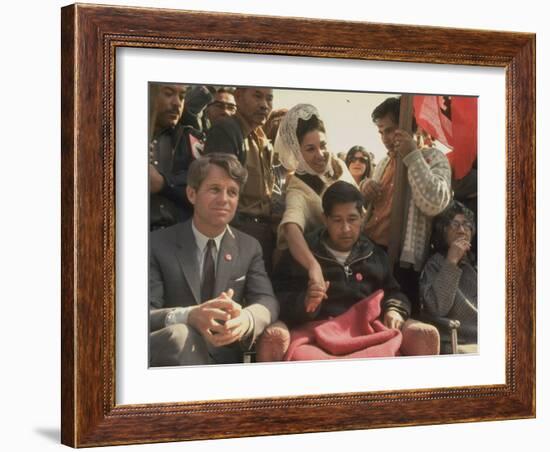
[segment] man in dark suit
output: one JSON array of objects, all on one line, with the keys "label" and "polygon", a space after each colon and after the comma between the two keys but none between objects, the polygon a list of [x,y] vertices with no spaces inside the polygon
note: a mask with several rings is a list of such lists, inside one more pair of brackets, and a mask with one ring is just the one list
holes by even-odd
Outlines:
[{"label": "man in dark suit", "polygon": [[150,304],[150,348],[149,361],[151,366],[160,366],[241,362],[244,351],[249,350],[256,339],[268,325],[277,319],[279,306],[266,273],[260,245],[257,240],[228,226],[235,214],[241,189],[246,181],[247,173],[235,156],[228,154],[210,154],[191,163],[188,175],[187,197],[194,206],[193,219],[150,234],[149,300]]}]

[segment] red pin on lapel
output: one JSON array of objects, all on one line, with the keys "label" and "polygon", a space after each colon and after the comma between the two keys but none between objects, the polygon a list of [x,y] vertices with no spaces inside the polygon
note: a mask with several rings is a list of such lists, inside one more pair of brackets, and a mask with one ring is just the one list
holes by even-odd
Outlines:
[{"label": "red pin on lapel", "polygon": [[356,280],[360,282],[361,281],[363,280],[363,275],[361,273],[357,273],[355,276]]},{"label": "red pin on lapel", "polygon": [[224,259],[227,261],[231,261],[233,257],[232,256],[232,255],[228,253],[229,254],[225,254],[224,257]]}]

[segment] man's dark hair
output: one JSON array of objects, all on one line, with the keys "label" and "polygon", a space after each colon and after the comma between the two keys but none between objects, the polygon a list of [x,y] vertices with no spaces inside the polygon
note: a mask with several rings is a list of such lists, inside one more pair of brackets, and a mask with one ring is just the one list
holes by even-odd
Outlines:
[{"label": "man's dark hair", "polygon": [[323,211],[326,216],[330,216],[335,205],[340,204],[355,203],[359,214],[363,211],[364,199],[360,191],[353,185],[344,181],[337,181],[330,186],[325,192],[322,198],[322,203]]},{"label": "man's dark hair", "polygon": [[235,155],[226,153],[212,153],[201,157],[191,163],[188,172],[188,179],[187,177],[188,186],[196,190],[197,190],[208,175],[210,165],[215,165],[223,169],[231,178],[237,182],[240,188],[242,188],[246,182],[248,174],[246,168],[241,165]]},{"label": "man's dark hair", "polygon": [[[372,121],[374,122],[385,117],[389,115],[394,123],[399,126],[400,110],[400,97],[390,97],[385,100],[374,109],[371,115]],[[413,133],[415,133],[417,129],[417,124],[415,119],[413,115],[412,128]]]},{"label": "man's dark hair", "polygon": [[452,200],[448,207],[442,212],[434,218],[432,236],[431,240],[434,251],[438,252],[445,255],[448,250],[448,245],[446,241],[446,229],[450,224],[456,215],[462,214],[472,225],[472,238],[475,233],[475,218],[473,212],[460,202],[455,200]]},{"label": "man's dark hair", "polygon": [[150,142],[153,138],[155,130],[157,118],[157,98],[160,94],[163,87],[177,85],[177,86],[185,88],[185,93],[189,93],[189,86],[179,83],[172,83],[148,82],[148,106],[149,128],[149,140]]},{"label": "man's dark hair", "polygon": [[400,97],[391,97],[386,99],[374,109],[371,116],[373,122],[383,118],[389,115],[396,124],[400,123],[399,122],[400,110]]},{"label": "man's dark hair", "polygon": [[235,91],[236,88],[232,87],[227,87],[223,86],[225,87],[221,87],[216,90],[216,93],[224,93],[234,95]]},{"label": "man's dark hair", "polygon": [[312,115],[308,120],[298,119],[297,128],[296,132],[299,144],[301,144],[303,139],[306,134],[312,131],[318,131],[326,133],[325,127],[323,121],[316,116]]}]

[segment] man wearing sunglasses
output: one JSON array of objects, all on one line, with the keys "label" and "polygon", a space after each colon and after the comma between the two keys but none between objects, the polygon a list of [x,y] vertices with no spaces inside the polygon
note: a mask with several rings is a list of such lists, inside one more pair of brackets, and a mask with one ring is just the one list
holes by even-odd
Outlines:
[{"label": "man wearing sunglasses", "polygon": [[227,117],[232,116],[237,112],[237,107],[233,93],[233,90],[229,88],[219,88],[216,92],[213,101],[206,107],[205,115],[210,127],[215,124],[221,119]]}]

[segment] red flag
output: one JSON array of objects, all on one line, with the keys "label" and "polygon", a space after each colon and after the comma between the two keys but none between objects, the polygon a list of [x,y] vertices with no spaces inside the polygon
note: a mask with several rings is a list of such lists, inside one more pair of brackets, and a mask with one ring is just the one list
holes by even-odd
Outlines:
[{"label": "red flag", "polygon": [[444,96],[414,96],[415,117],[418,125],[443,144],[453,150],[447,154],[453,173],[453,179],[460,179],[468,174],[477,156],[477,97],[470,97],[452,96],[450,103],[450,120],[444,113]]},{"label": "red flag", "polygon": [[450,163],[453,170],[453,179],[461,179],[467,175],[471,169],[473,164],[477,157],[477,140],[478,124],[477,97],[459,97],[453,96],[451,99],[451,105],[453,132],[453,151],[447,154]]},{"label": "red flag", "polygon": [[414,96],[413,102],[416,121],[419,126],[447,147],[451,147],[452,137],[452,129],[451,120],[442,112],[442,96]]}]

